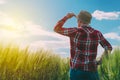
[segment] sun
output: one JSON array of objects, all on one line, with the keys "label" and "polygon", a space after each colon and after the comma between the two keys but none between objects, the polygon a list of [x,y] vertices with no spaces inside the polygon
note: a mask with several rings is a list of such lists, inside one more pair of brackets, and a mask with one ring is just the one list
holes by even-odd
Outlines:
[{"label": "sun", "polygon": [[11,30],[15,30],[16,29],[18,24],[16,23],[14,19],[7,17],[6,17],[2,20],[1,24],[3,25],[4,29]]},{"label": "sun", "polygon": [[15,31],[19,29],[23,29],[21,28],[22,26],[22,24],[21,24],[15,19],[11,17],[5,16],[3,16],[0,20],[0,29],[2,29],[11,31]]}]

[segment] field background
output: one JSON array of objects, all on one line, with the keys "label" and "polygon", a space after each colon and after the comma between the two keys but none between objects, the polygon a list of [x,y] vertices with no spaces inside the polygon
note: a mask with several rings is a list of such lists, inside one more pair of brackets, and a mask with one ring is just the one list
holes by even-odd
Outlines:
[{"label": "field background", "polygon": [[[58,55],[57,55],[53,52],[48,50],[48,51],[41,49],[35,52],[29,52],[29,47],[27,47],[24,49],[20,49],[19,46],[14,46],[10,45],[4,46],[0,45],[0,80],[69,80],[69,58],[63,58]],[[109,57],[103,59],[103,61],[102,65],[98,68],[101,80],[119,80],[120,78],[120,53],[119,55],[120,51],[119,49],[117,49],[112,53],[114,54],[109,55]]]}]

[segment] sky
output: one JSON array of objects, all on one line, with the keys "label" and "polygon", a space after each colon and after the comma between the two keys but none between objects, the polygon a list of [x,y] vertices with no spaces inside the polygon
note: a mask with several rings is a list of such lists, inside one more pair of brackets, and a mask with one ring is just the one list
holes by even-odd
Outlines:
[{"label": "sky", "polygon": [[[46,50],[51,50],[55,53],[59,54],[65,57],[69,57],[69,52],[70,54],[69,48],[70,50],[69,38],[58,34],[53,31],[54,27],[58,20],[59,20],[64,17],[67,13],[72,12],[76,14],[77,15],[81,10],[85,10],[89,11],[92,15],[93,16],[92,21],[90,25],[94,28],[102,32],[105,38],[110,42],[113,47],[114,48],[120,45],[120,4],[119,6],[120,0],[0,0],[0,42],[4,44],[10,44],[8,43],[18,44],[22,47],[29,46],[32,51],[43,48]],[[77,22],[76,18],[71,18],[73,19],[69,19],[64,25],[64,27],[68,28],[69,27],[77,27]],[[101,54],[103,50],[102,47],[99,46],[98,52],[99,54],[97,55],[100,55]]]}]

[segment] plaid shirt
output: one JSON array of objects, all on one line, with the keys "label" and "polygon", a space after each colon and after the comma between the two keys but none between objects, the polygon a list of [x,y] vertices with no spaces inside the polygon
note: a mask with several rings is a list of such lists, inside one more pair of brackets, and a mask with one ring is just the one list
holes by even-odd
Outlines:
[{"label": "plaid shirt", "polygon": [[86,71],[96,71],[97,69],[96,59],[97,51],[98,44],[100,43],[102,47],[106,50],[112,50],[112,47],[108,41],[103,37],[102,33],[97,30],[94,29],[89,26],[86,26],[84,25],[79,28],[64,28],[62,27],[67,20],[68,19],[66,16],[59,21],[58,22],[55,27],[54,30],[54,31],[58,33],[69,37],[70,39],[70,50],[71,54],[70,59],[70,67],[74,69],[80,69]]}]

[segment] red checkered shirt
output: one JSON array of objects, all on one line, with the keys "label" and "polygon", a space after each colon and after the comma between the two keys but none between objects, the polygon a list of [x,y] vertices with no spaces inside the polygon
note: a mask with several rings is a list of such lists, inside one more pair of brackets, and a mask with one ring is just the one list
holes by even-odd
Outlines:
[{"label": "red checkered shirt", "polygon": [[94,29],[89,26],[86,26],[84,25],[80,27],[76,28],[63,28],[64,23],[66,22],[68,18],[66,16],[59,21],[57,23],[54,29],[54,31],[58,33],[69,37],[70,39],[70,50],[71,54],[70,59],[70,67],[74,69],[80,69],[86,71],[96,71],[97,69],[96,57],[97,53],[97,48],[99,43],[100,43],[102,47],[106,50],[112,50],[112,46],[110,44],[104,37],[100,31]]}]

